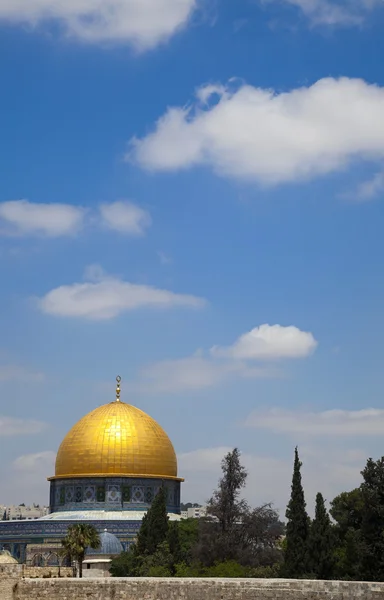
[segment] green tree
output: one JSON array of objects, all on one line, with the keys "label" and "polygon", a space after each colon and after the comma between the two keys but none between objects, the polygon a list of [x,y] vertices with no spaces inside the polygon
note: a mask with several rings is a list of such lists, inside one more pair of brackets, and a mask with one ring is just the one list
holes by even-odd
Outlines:
[{"label": "green tree", "polygon": [[66,537],[62,541],[62,554],[72,560],[76,561],[78,566],[79,576],[82,577],[82,564],[84,560],[87,547],[94,549],[100,548],[100,537],[98,532],[92,525],[84,523],[69,526],[68,528]]},{"label": "green tree", "polygon": [[231,452],[227,453],[221,464],[223,475],[219,482],[218,488],[214,492],[207,506],[207,514],[217,519],[222,533],[231,533],[247,507],[245,500],[239,499],[241,489],[245,487],[247,476],[247,470],[240,464],[240,451],[236,448]]},{"label": "green tree", "polygon": [[221,463],[223,475],[218,485],[207,505],[207,518],[200,521],[199,541],[195,549],[196,558],[206,566],[212,566],[217,562],[222,562],[228,560],[235,560],[238,552],[240,535],[240,525],[245,513],[248,509],[247,503],[239,497],[241,490],[246,484],[247,472],[241,464],[239,451],[236,447],[234,450],[226,454]]},{"label": "green tree", "polygon": [[110,573],[112,577],[130,577],[138,575],[138,570],[140,562],[136,553],[133,548],[132,548],[127,551],[123,552],[118,556],[112,559],[110,567]]},{"label": "green tree", "polygon": [[168,533],[168,519],[166,505],[166,493],[164,487],[162,486],[153,501],[151,506],[142,521],[136,544],[136,551],[138,555],[143,556],[154,554],[159,544],[165,541]]},{"label": "green tree", "polygon": [[334,576],[339,579],[352,579],[357,580],[362,577],[362,570],[361,561],[364,551],[361,533],[361,528],[363,516],[364,502],[364,498],[361,488],[357,488],[349,492],[343,492],[336,497],[331,503],[330,514],[336,523],[334,529],[336,539],[334,555],[335,559],[334,572]]},{"label": "green tree", "polygon": [[283,572],[286,577],[295,578],[299,578],[305,575],[308,571],[308,545],[309,519],[306,510],[306,506],[301,476],[301,468],[302,464],[299,459],[298,449],[296,446],[295,451],[294,465],[291,492],[291,497],[287,507],[286,514],[287,521],[286,532],[286,548],[284,558],[284,563]]},{"label": "green tree", "polygon": [[[155,564],[149,558],[155,555],[160,545],[166,542],[168,534],[168,519],[166,505],[166,493],[164,487],[162,486],[153,501],[151,506],[143,518],[141,524],[135,545],[129,551],[124,553],[112,560],[110,572],[112,576],[118,576],[123,577],[148,575],[150,567],[159,567],[162,555],[164,559],[164,552],[156,555]],[[167,569],[170,562],[167,557]]]},{"label": "green tree", "polygon": [[336,522],[341,534],[344,535],[350,528],[357,530],[361,529],[363,506],[364,508],[364,500],[361,488],[357,488],[349,492],[343,492],[333,499],[331,503],[330,513],[332,517]]},{"label": "green tree", "polygon": [[181,554],[182,558],[180,562],[183,562],[190,566],[194,557],[194,550],[198,542],[199,536],[199,519],[191,518],[189,519],[183,519],[177,523],[178,534],[180,542]]},{"label": "green tree", "polygon": [[363,499],[361,530],[362,553],[361,558],[361,575],[365,580],[384,581],[384,456],[380,460],[374,461],[370,458],[367,462],[365,469],[362,471],[363,481],[361,488]]},{"label": "green tree", "polygon": [[170,568],[172,575],[175,573],[175,565],[183,561],[183,557],[184,558],[181,546],[181,542],[179,532],[179,526],[178,522],[171,522],[169,524],[167,536],[167,542],[169,550],[171,557],[171,564]]},{"label": "green tree", "polygon": [[159,544],[156,550],[153,554],[147,555],[141,563],[138,573],[139,576],[152,577],[171,577],[174,573],[173,564],[174,560],[170,550],[168,542],[164,541]]},{"label": "green tree", "polygon": [[308,550],[309,568],[311,573],[315,574],[318,579],[331,579],[335,561],[335,538],[333,529],[328,512],[327,512],[322,494],[318,493],[316,496],[316,502],[315,517],[311,525],[310,529]]}]

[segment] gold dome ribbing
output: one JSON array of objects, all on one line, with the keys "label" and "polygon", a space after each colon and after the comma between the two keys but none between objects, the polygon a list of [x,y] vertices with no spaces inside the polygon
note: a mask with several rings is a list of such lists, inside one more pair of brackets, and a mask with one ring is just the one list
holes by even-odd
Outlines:
[{"label": "gold dome ribbing", "polygon": [[139,409],[120,401],[119,379],[116,401],[97,408],[78,421],[65,437],[58,451],[54,478],[109,476],[160,477],[177,479],[177,459],[172,443],[165,432],[155,420]]}]

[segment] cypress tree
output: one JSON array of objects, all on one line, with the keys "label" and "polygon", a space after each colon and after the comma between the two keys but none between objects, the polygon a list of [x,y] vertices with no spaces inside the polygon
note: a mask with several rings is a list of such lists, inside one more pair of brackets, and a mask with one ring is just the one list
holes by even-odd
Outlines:
[{"label": "cypress tree", "polygon": [[139,556],[143,556],[147,554],[147,540],[149,531],[148,524],[148,516],[149,510],[144,516],[142,520],[137,538],[135,546],[135,555]]},{"label": "cypress tree", "polygon": [[321,493],[316,494],[316,501],[315,518],[312,523],[310,528],[309,543],[309,566],[312,573],[316,574],[318,579],[331,579],[334,564],[334,549],[335,543],[333,527],[331,523],[329,515],[325,507],[324,499]]},{"label": "cypress tree", "polygon": [[150,508],[143,518],[136,543],[136,553],[140,556],[150,555],[154,554],[159,545],[166,540],[168,529],[168,519],[166,505],[166,496],[164,487],[162,486],[154,499]]},{"label": "cypress tree", "polygon": [[159,545],[166,540],[168,529],[168,520],[166,504],[166,492],[164,487],[162,486],[155,498],[148,513],[147,554],[153,554]]},{"label": "cypress tree", "polygon": [[300,468],[302,464],[299,459],[297,446],[295,450],[294,466],[291,490],[291,497],[286,510],[287,525],[286,530],[286,544],[284,568],[284,575],[289,578],[299,578],[304,576],[308,571],[308,547],[309,519],[306,510],[306,506],[302,484]]}]

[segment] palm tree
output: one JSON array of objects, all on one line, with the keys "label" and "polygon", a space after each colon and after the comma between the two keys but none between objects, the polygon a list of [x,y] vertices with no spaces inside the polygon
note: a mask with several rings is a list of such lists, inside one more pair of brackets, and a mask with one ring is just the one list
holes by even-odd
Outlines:
[{"label": "palm tree", "polygon": [[66,537],[62,540],[62,545],[63,547],[62,554],[77,562],[79,573],[79,577],[82,577],[82,564],[84,560],[87,547],[94,549],[100,548],[100,536],[96,529],[91,525],[82,523],[80,524],[75,524],[68,527],[67,533]]}]

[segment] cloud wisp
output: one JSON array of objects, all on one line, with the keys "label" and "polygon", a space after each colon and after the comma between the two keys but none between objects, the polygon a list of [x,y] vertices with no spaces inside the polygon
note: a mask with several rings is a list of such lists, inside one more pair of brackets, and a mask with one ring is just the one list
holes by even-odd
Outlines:
[{"label": "cloud wisp", "polygon": [[380,409],[370,408],[355,411],[335,409],[321,412],[307,412],[299,410],[288,410],[275,408],[267,411],[255,410],[245,421],[246,426],[258,429],[263,429],[278,434],[285,434],[295,436],[323,436],[328,437],[332,436],[343,437],[372,436],[382,435],[384,424],[384,410]]},{"label": "cloud wisp", "polygon": [[147,169],[157,171],[176,171],[198,166],[209,166],[219,175],[266,185],[272,185],[311,179],[344,169],[355,160],[380,161],[384,155],[384,88],[346,77],[338,79],[328,78],[320,80],[312,85],[281,93],[244,84],[236,86],[233,81],[226,86],[210,84],[199,89],[194,103],[185,107],[172,107],[159,119],[151,133],[140,139],[132,139],[127,157]]},{"label": "cloud wisp", "polygon": [[38,434],[42,432],[46,429],[48,425],[46,423],[31,419],[23,419],[5,416],[0,416],[0,437],[8,437],[29,435],[33,435]]},{"label": "cloud wisp", "polygon": [[[373,9],[380,7],[380,0],[284,0],[286,4],[295,7],[302,12],[312,26],[343,26],[345,27],[361,25]],[[275,0],[261,0],[263,3]]]},{"label": "cloud wisp", "polygon": [[0,234],[11,236],[28,237],[41,237],[54,238],[77,235],[83,230],[94,226],[107,229],[129,236],[143,236],[152,221],[149,212],[129,200],[121,200],[110,203],[103,203],[96,209],[87,209],[83,207],[69,204],[49,203],[34,203],[27,200],[13,200],[0,203]]},{"label": "cloud wisp", "polygon": [[206,303],[204,299],[192,295],[180,294],[146,285],[136,284],[125,281],[117,277],[107,275],[100,269],[93,269],[92,281],[63,285],[50,291],[43,297],[38,300],[38,305],[41,311],[52,316],[63,317],[81,318],[91,320],[107,320],[115,318],[123,313],[142,308],[151,308],[166,309],[180,307],[198,309],[204,307]]},{"label": "cloud wisp", "polygon": [[144,235],[145,231],[151,224],[151,218],[149,213],[145,210],[133,203],[128,201],[117,201],[113,203],[100,205],[100,214],[103,224],[108,228],[118,232],[135,236],[140,236]]},{"label": "cloud wisp", "polygon": [[208,354],[200,351],[191,356],[179,359],[161,361],[145,367],[140,371],[138,381],[132,386],[135,391],[147,393],[174,393],[214,387],[235,379],[254,379],[282,377],[282,371],[273,363],[278,359],[298,359],[307,357],[315,351],[317,343],[312,333],[302,331],[298,328],[293,326],[270,325],[264,324],[239,337],[233,346],[224,347],[214,346]]},{"label": "cloud wisp", "polygon": [[53,468],[56,456],[56,453],[52,451],[44,451],[36,453],[28,454],[20,456],[13,461],[12,465],[15,470],[25,472],[29,474],[38,472],[40,474],[41,472],[45,473],[45,478],[50,471],[50,469],[53,473]]},{"label": "cloud wisp", "polygon": [[55,0],[0,0],[0,20],[9,24],[28,25],[32,28],[42,27],[46,28],[53,24],[60,27],[64,35],[69,38],[74,38],[87,43],[113,43],[128,44],[141,51],[153,48],[159,44],[166,41],[182,28],[186,26],[197,6],[197,0]]},{"label": "cloud wisp", "polygon": [[6,226],[3,233],[10,235],[29,236],[33,235],[49,237],[59,237],[73,235],[80,231],[84,223],[85,211],[83,208],[67,204],[43,203],[32,203],[27,200],[14,200],[0,203],[0,223]]},{"label": "cloud wisp", "polygon": [[40,383],[44,381],[46,377],[44,373],[40,371],[36,371],[19,365],[5,364],[0,365],[0,382],[13,381],[17,381],[27,383]]},{"label": "cloud wisp", "polygon": [[159,361],[140,370],[138,381],[131,386],[134,391],[144,393],[175,393],[205,389],[217,386],[237,378],[269,378],[281,376],[278,370],[266,366],[253,366],[244,362],[228,360],[224,361],[218,361],[200,354],[180,359]]}]

